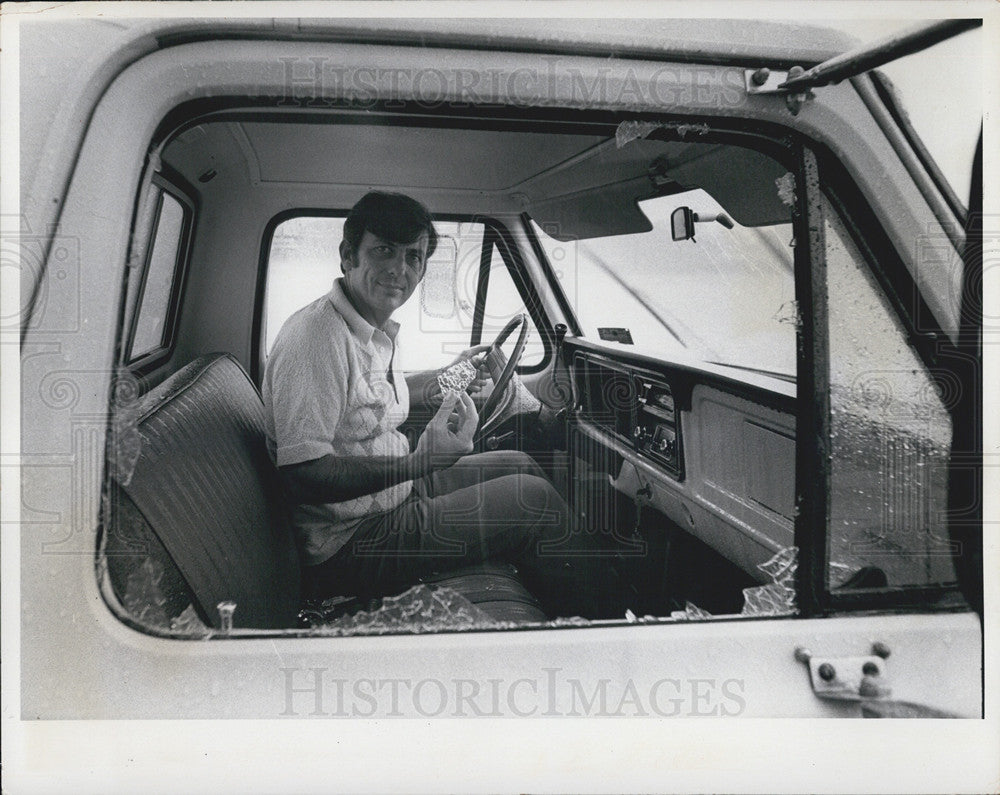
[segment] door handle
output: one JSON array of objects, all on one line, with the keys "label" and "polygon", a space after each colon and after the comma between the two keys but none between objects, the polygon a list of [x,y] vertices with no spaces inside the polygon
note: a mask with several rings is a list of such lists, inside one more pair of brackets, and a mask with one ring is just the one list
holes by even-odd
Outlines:
[{"label": "door handle", "polygon": [[515,431],[510,431],[499,435],[491,435],[486,439],[485,444],[488,450],[495,450],[506,440],[514,435]]}]

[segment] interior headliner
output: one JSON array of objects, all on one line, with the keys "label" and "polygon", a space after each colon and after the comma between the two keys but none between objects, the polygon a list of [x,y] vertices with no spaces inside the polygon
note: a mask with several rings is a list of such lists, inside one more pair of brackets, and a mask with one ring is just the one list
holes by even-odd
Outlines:
[{"label": "interior headliner", "polygon": [[[700,187],[712,194],[739,224],[754,226],[787,221],[788,211],[771,187],[785,169],[765,155],[702,140],[707,128],[670,141],[652,137],[620,138],[614,125],[580,125],[579,132],[562,125],[558,131],[507,126],[406,124],[402,116],[314,116],[269,120],[265,117],[209,120],[182,132],[167,145],[162,159],[193,186],[230,190],[238,197],[238,185],[298,191],[314,200],[317,190],[330,189],[331,209],[340,206],[333,196],[375,188],[409,192],[426,200],[434,212],[524,212],[559,229],[564,236],[587,237],[645,231],[650,227],[635,203],[655,195]],[[443,195],[451,200],[444,206],[430,197]]]}]

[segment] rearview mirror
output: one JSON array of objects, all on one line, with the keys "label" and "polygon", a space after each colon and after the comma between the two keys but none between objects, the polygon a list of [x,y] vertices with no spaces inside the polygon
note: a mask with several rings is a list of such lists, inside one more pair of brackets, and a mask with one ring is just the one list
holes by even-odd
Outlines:
[{"label": "rearview mirror", "polygon": [[424,276],[420,283],[420,295],[423,312],[428,316],[441,319],[454,317],[457,309],[457,270],[458,248],[454,238],[442,235],[438,241],[438,245],[433,255],[427,262]]},{"label": "rearview mirror", "polygon": [[685,240],[694,238],[694,225],[695,215],[689,207],[683,206],[675,209],[671,215],[671,223],[672,239],[675,241]]},{"label": "rearview mirror", "polygon": [[672,239],[676,241],[689,239],[695,242],[694,237],[694,224],[716,221],[729,230],[734,228],[734,222],[724,213],[720,213],[710,216],[701,216],[684,205],[674,210],[671,215],[671,223]]}]

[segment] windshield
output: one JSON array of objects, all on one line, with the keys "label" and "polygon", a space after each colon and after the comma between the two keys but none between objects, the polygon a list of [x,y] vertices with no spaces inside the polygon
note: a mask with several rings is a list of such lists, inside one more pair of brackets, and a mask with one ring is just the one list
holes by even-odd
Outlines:
[{"label": "windshield", "polygon": [[532,223],[556,275],[574,308],[584,337],[634,345],[635,351],[672,360],[711,363],[777,374],[787,379],[795,378],[796,344],[792,234],[792,222],[760,227],[744,227],[734,223],[732,230],[715,220],[695,223],[695,240],[672,240],[670,215],[677,207],[688,206],[702,218],[713,218],[724,209],[706,192],[700,189],[642,201],[639,206],[654,228],[647,232],[564,242],[549,237],[539,225]]}]

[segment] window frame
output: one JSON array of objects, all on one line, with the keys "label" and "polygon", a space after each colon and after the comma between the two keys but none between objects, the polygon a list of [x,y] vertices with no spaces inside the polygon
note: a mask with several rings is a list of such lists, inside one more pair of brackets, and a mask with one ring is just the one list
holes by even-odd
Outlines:
[{"label": "window frame", "polygon": [[266,337],[267,329],[265,324],[268,270],[269,259],[275,231],[284,222],[298,217],[345,218],[349,210],[323,208],[292,208],[279,212],[270,218],[263,230],[259,252],[251,333],[250,378],[259,387],[262,382],[267,353],[266,348]]},{"label": "window frame", "polygon": [[[811,424],[802,429],[821,439],[825,449],[815,450],[813,483],[806,487],[823,502],[822,513],[814,513],[800,531],[796,524],[796,541],[800,549],[800,576],[799,607],[810,611],[807,615],[831,615],[862,610],[899,611],[964,610],[968,607],[960,593],[958,582],[926,586],[888,585],[884,587],[834,591],[829,588],[827,574],[828,558],[830,479],[829,449],[830,416],[828,324],[824,250],[812,250],[815,241],[810,241],[809,257],[812,269],[809,305],[799,304],[803,316],[810,319],[802,325],[821,339],[816,340],[811,370],[806,376],[817,389],[813,403],[803,403],[800,392],[799,405],[804,408]],[[927,369],[930,379],[937,373],[959,378],[962,383],[970,383],[968,356],[952,344],[930,311],[906,265],[863,196],[834,153],[812,141],[803,138],[802,150],[815,160],[815,181],[800,173],[798,182],[800,223],[796,235],[808,235],[822,219],[820,199],[825,198],[837,214],[894,317],[900,322],[910,348]],[[970,420],[961,410],[961,400],[945,406],[952,422],[952,460],[956,438],[962,438],[961,429]],[[949,486],[948,523],[950,539],[956,518],[951,508],[951,490]],[[827,384],[822,396],[819,391],[820,384]],[[955,475],[949,465],[949,481]],[[817,312],[823,323],[817,323]]]},{"label": "window frame", "polygon": [[[536,286],[527,276],[523,257],[512,238],[510,229],[493,218],[478,216],[473,219],[484,223],[483,257],[480,262],[480,282],[487,281],[492,261],[492,246],[496,247],[498,253],[505,264],[512,281],[522,300],[526,311],[541,339],[543,350],[542,359],[535,365],[516,367],[518,375],[529,375],[546,371],[552,362],[554,354],[554,333],[553,326],[538,295]],[[480,318],[478,341],[471,344],[480,344],[482,340],[482,318],[485,313],[486,302],[489,292],[487,287],[481,296],[478,292],[475,316]],[[476,338],[474,323],[473,338]]]},{"label": "window frame", "polygon": [[[812,278],[825,268],[825,257],[816,255],[812,246],[805,243],[797,247],[794,265],[798,292],[802,267],[809,271],[799,303],[811,339],[801,340],[797,381],[806,389],[796,397],[797,417],[796,487],[799,515],[795,525],[795,542],[799,549],[797,584],[798,618],[871,611],[888,612],[931,612],[968,610],[957,585],[901,586],[833,593],[827,585],[828,487],[829,466],[824,457],[829,441],[829,414],[815,409],[815,399],[828,378],[829,358],[824,349],[829,331],[825,318],[821,329],[807,308],[826,310],[825,280],[822,291]],[[968,357],[951,344],[917,288],[915,281],[865,196],[836,154],[823,143],[790,128],[737,119],[705,118],[711,141],[756,149],[786,163],[795,176],[797,198],[793,226],[798,240],[808,241],[814,212],[807,205],[806,195],[810,189],[818,200],[820,193],[834,205],[893,312],[909,333],[909,342],[929,368],[940,367],[962,376],[968,374],[960,360]],[[262,239],[252,342],[254,379],[258,384],[263,370],[263,301],[271,239],[278,222],[300,215],[343,217],[345,210],[303,207],[281,211],[267,223]],[[520,215],[521,229],[572,332],[579,334],[578,320],[529,224],[527,214]],[[514,243],[512,229],[488,217],[444,214],[434,216],[442,220],[476,220],[494,223],[512,259],[506,261],[518,288],[526,279],[521,258],[525,255]],[[581,112],[579,121],[606,125],[610,123],[605,114]],[[817,171],[808,179],[805,170],[805,152],[814,157]],[[533,314],[539,332],[550,344],[552,331],[546,314],[545,331]],[[642,118],[661,122],[673,119],[668,113],[639,114]],[[963,421],[951,407],[953,430]],[[533,125],[544,130],[549,125],[542,118]],[[822,393],[828,408],[829,389]],[[947,365],[941,360],[956,357]]]},{"label": "window frame", "polygon": [[[124,364],[130,370],[139,375],[144,375],[163,363],[172,355],[177,342],[177,332],[192,244],[194,224],[197,213],[197,203],[181,185],[181,179],[165,170],[151,175],[150,186],[158,191],[147,245],[145,249],[140,282],[126,337]],[[169,295],[164,320],[163,330],[159,345],[139,355],[134,355],[135,338],[143,305],[162,212],[164,194],[168,194],[180,204],[182,210],[181,231],[177,246]]]}]

